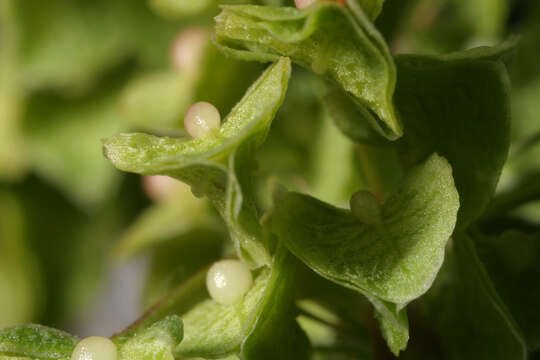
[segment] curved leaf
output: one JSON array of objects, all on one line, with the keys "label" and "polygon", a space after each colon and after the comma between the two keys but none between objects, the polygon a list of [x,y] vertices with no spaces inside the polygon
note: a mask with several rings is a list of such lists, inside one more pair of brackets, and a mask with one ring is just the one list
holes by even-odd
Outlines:
[{"label": "curved leaf", "polygon": [[293,193],[277,194],[276,207],[272,219],[272,229],[294,254],[320,275],[339,284],[396,304],[405,304],[423,294],[431,285],[443,261],[445,245],[454,228],[459,203],[453,180],[451,167],[445,159],[433,154],[426,162],[412,171],[397,192],[382,205],[382,225],[371,226],[361,223],[350,211],[333,207],[309,196]]},{"label": "curved leaf", "polygon": [[246,359],[307,359],[307,339],[296,323],[294,315],[292,311],[295,273],[295,260],[283,246],[277,251],[271,270],[264,268],[254,281],[253,286],[240,303],[229,305],[222,305],[211,300],[207,300],[198,305],[183,316],[186,331],[184,340],[176,350],[179,355],[189,357],[199,356],[213,358],[235,353]]},{"label": "curved leaf", "polygon": [[216,41],[225,53],[247,60],[272,61],[281,56],[289,56],[293,61],[318,73],[323,74],[335,81],[356,100],[362,110],[363,117],[390,139],[394,139],[402,135],[401,126],[396,116],[392,101],[396,77],[395,66],[383,39],[356,4],[349,2],[349,9],[331,2],[321,2],[302,10],[291,8],[278,8],[249,5],[241,6],[223,6],[221,14],[216,17]]},{"label": "curved leaf", "polygon": [[396,89],[395,100],[403,121],[405,132],[402,142],[408,160],[413,163],[422,160],[434,151],[447,158],[452,166],[456,184],[460,197],[461,208],[459,212],[458,227],[463,228],[479,217],[485,209],[493,194],[509,149],[510,106],[507,73],[503,64],[499,62],[489,61],[489,54],[476,52],[479,60],[464,53],[461,57],[453,53],[447,57],[437,57],[406,55],[395,57],[399,75]]},{"label": "curved leaf", "polygon": [[309,356],[309,340],[296,321],[294,302],[296,279],[296,268],[297,260],[281,245],[276,254],[273,272],[266,289],[264,297],[258,306],[260,311],[249,334],[242,343],[241,358],[248,360],[272,360],[276,359],[293,360],[307,360]]},{"label": "curved leaf", "polygon": [[258,266],[270,263],[269,256],[262,243],[258,218],[249,189],[251,180],[251,163],[254,151],[265,139],[272,121],[284,98],[290,73],[290,61],[286,58],[281,58],[274,65],[270,66],[250,88],[242,99],[225,119],[219,131],[204,138],[190,140],[164,137],[157,137],[144,134],[122,134],[103,140],[104,153],[115,166],[122,170],[147,175],[159,174],[172,176],[191,185],[194,193],[207,196],[221,213],[230,229],[239,255],[254,266]]},{"label": "curved leaf", "polygon": [[375,309],[375,316],[378,320],[382,335],[391,351],[394,355],[398,356],[400,352],[406,349],[409,338],[409,327],[407,314],[405,309],[394,304],[383,301],[373,297],[367,296],[370,301],[373,305]]},{"label": "curved leaf", "polygon": [[210,31],[208,31],[208,37],[203,44],[197,68],[190,71],[177,69],[146,74],[134,80],[127,88],[122,99],[122,109],[125,116],[137,129],[168,134],[185,134],[183,126],[183,116],[190,105],[199,101],[211,102],[222,113],[230,110],[248,87],[254,81],[261,70],[259,64],[248,64],[224,56],[210,43]]}]

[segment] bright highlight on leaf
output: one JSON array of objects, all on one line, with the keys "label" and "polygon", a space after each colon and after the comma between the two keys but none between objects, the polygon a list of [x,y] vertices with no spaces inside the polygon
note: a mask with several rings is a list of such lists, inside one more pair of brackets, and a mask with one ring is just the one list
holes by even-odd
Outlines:
[{"label": "bright highlight on leaf", "polygon": [[246,293],[251,288],[253,281],[251,273],[248,267],[243,262],[236,260],[223,260],[213,264],[207,274],[206,282],[208,291],[213,300],[221,304],[227,305],[236,303],[241,300]]},{"label": "bright highlight on leaf", "polygon": [[96,336],[92,336],[83,339],[77,344],[71,356],[71,360],[117,360],[117,349],[114,343],[109,339],[104,337]]},{"label": "bright highlight on leaf", "polygon": [[219,129],[221,122],[221,117],[216,107],[208,102],[197,102],[188,109],[184,118],[184,125],[187,132],[194,138],[203,138],[211,134]]}]

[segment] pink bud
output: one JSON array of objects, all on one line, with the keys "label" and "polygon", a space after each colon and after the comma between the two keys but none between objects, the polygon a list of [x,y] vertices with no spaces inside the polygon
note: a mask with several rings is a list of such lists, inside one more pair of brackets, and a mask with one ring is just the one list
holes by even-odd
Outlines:
[{"label": "pink bud", "polygon": [[155,175],[153,176],[146,176],[142,177],[142,182],[143,188],[148,197],[152,200],[157,202],[165,199],[171,195],[175,190],[176,187],[181,183],[177,180],[168,176]]},{"label": "pink bud", "polygon": [[316,0],[295,0],[295,4],[297,8],[302,9],[309,7],[312,4],[316,2]]},{"label": "pink bud", "polygon": [[184,30],[179,33],[172,44],[170,56],[174,67],[189,74],[193,74],[197,72],[206,46],[209,40],[209,33],[205,28],[199,27],[191,27]]}]

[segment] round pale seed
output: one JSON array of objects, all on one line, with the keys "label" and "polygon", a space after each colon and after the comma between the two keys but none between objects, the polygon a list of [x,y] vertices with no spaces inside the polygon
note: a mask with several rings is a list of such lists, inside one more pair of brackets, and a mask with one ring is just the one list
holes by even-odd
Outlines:
[{"label": "round pale seed", "polygon": [[240,261],[236,260],[224,260],[214,263],[207,273],[206,282],[208,291],[213,300],[221,304],[233,304],[241,300],[251,287],[253,282],[251,273],[247,265]]},{"label": "round pale seed", "polygon": [[96,336],[92,336],[83,339],[78,343],[73,351],[71,356],[71,360],[117,360],[117,350],[115,344],[109,339],[104,337]]},{"label": "round pale seed", "polygon": [[220,114],[216,107],[210,103],[206,102],[197,102],[188,109],[184,118],[184,126],[187,132],[194,138],[201,138],[207,136],[220,128],[221,120]]}]

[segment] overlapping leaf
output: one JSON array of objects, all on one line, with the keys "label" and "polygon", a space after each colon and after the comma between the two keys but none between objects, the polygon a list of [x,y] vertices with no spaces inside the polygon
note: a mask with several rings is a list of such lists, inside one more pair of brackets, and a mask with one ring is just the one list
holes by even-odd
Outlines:
[{"label": "overlapping leaf", "polygon": [[233,109],[227,117],[219,131],[204,138],[190,140],[159,137],[142,134],[123,134],[104,140],[104,153],[121,170],[149,175],[158,174],[168,175],[190,184],[195,193],[207,196],[221,213],[230,229],[239,254],[255,265],[268,264],[270,259],[260,239],[258,219],[250,192],[239,187],[249,187],[249,176],[253,152],[264,140],[272,120],[284,97],[290,73],[290,61],[282,57],[278,62],[271,66],[252,86],[244,97]]},{"label": "overlapping leaf", "polygon": [[443,261],[445,245],[454,228],[459,202],[452,176],[452,170],[447,161],[437,155],[432,155],[426,162],[412,171],[397,192],[382,205],[382,225],[366,225],[347,210],[336,208],[308,196],[294,193],[278,193],[271,228],[293,253],[316,272],[332,281],[365,294],[374,304],[378,311],[387,321],[383,322],[386,336],[395,340],[388,342],[398,344],[392,349],[397,353],[406,340],[405,332],[396,329],[405,330],[403,314],[399,315],[400,307],[421,295],[430,287]]},{"label": "overlapping leaf", "polygon": [[247,5],[243,6],[224,6],[222,12],[216,19],[216,41],[223,51],[245,60],[271,61],[281,56],[289,56],[295,62],[316,72],[332,79],[353,97],[359,105],[364,120],[368,121],[386,136],[394,140],[403,133],[392,103],[396,74],[394,63],[382,38],[356,3],[350,1],[347,8],[331,2],[321,2],[305,9],[264,7]]},{"label": "overlapping leaf", "polygon": [[472,52],[441,57],[433,57],[406,55],[396,57],[399,75],[395,98],[396,103],[401,115],[406,133],[402,141],[406,148],[408,160],[414,162],[424,158],[435,151],[446,157],[452,166],[461,204],[458,223],[458,227],[463,228],[479,217],[485,209],[493,194],[508,152],[509,144],[509,124],[510,114],[508,84],[506,69],[502,63],[489,61],[495,54],[484,52],[476,53]]},{"label": "overlapping leaf", "polygon": [[296,323],[294,314],[292,310],[292,303],[295,274],[295,258],[283,247],[277,251],[271,270],[265,268],[257,277],[252,287],[241,302],[231,305],[221,305],[211,300],[207,300],[201,303],[184,315],[185,329],[185,336],[184,340],[177,349],[178,354],[189,357],[198,356],[212,358],[235,353],[246,359],[307,359],[307,340]]},{"label": "overlapping leaf", "polygon": [[[214,46],[210,46],[210,33],[207,39],[203,39],[196,69],[174,69],[146,74],[136,79],[126,87],[122,101],[122,107],[123,113],[127,120],[139,130],[148,130],[155,133],[182,134],[183,126],[183,116],[190,105],[198,101],[206,101],[212,103],[223,113],[230,110],[248,87],[255,79],[260,70],[259,64],[248,64],[225,57]],[[231,83],[236,84],[231,88]]]},{"label": "overlapping leaf", "polygon": [[443,260],[445,243],[452,233],[455,223],[455,216],[459,205],[458,196],[453,183],[451,166],[442,158],[435,154],[412,172],[394,195],[384,203],[382,210],[382,226],[370,226],[362,223],[349,211],[332,207],[306,195],[291,193],[278,195],[272,223],[273,231],[285,242],[292,252],[317,272],[333,281],[360,291],[366,291],[381,299],[398,304],[405,304],[422,294],[429,288]]},{"label": "overlapping leaf", "polygon": [[[30,358],[44,360],[59,359],[69,359],[79,339],[63,331],[39,325],[29,325],[17,326],[0,331],[0,356],[10,356],[20,358]],[[183,324],[178,316],[172,315],[165,318],[126,336],[112,338],[118,348],[119,358],[123,360],[173,360],[173,351],[183,338]]]}]

